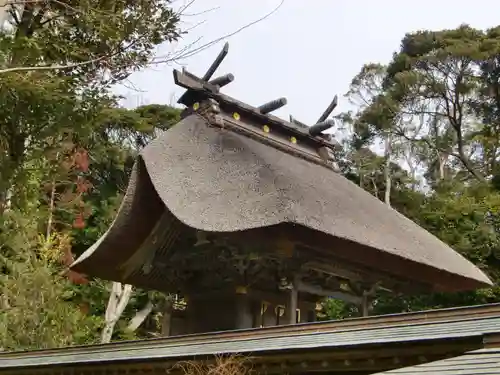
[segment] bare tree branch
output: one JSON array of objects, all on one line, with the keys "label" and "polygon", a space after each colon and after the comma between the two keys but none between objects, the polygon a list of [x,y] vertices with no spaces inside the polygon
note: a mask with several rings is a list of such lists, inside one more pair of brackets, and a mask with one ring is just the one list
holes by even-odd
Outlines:
[{"label": "bare tree branch", "polygon": [[101,57],[81,62],[63,65],[55,64],[57,65],[35,66],[25,66],[15,67],[0,69],[0,74],[15,72],[25,71],[60,70],[69,69],[73,68],[87,65],[98,62],[110,57],[109,55],[101,56]]},{"label": "bare tree branch", "polygon": [[[156,65],[177,62],[191,57],[216,44],[237,34],[250,27],[267,19],[279,10],[285,2],[285,0],[281,0],[279,4],[272,10],[263,16],[253,21],[246,24],[234,31],[226,34],[222,36],[195,48],[191,48],[202,39],[200,37],[185,47],[171,55],[167,55],[159,57],[155,57],[145,65]],[[112,57],[112,55],[99,56],[100,57],[81,62],[68,64],[56,64],[36,66],[23,66],[0,69],[0,74],[24,71],[39,71],[62,70],[75,68],[92,64]],[[17,1],[9,1],[8,5],[21,5],[29,3],[42,3],[51,2],[68,7],[66,4],[58,0],[21,0]],[[190,0],[188,4],[184,5],[178,13],[180,15],[193,4],[195,0]],[[78,12],[84,11],[70,6],[71,11]],[[200,22],[192,28],[199,26]]]},{"label": "bare tree branch", "polygon": [[158,57],[153,59],[150,64],[154,64],[169,63],[180,60],[188,58],[210,47],[243,31],[248,28],[257,24],[267,19],[278,11],[282,7],[286,0],[281,0],[279,4],[272,10],[263,16],[258,19],[248,23],[234,31],[226,34],[222,36],[204,44],[184,54],[180,54],[175,56],[166,56]]}]

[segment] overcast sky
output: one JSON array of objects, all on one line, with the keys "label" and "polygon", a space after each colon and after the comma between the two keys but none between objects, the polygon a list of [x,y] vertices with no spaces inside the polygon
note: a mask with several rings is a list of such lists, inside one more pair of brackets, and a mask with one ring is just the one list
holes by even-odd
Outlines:
[{"label": "overcast sky", "polygon": [[[235,81],[223,89],[225,93],[256,106],[282,96],[287,97],[288,105],[275,113],[287,119],[290,113],[303,122],[313,123],[337,93],[341,98],[347,90],[351,79],[366,62],[388,62],[406,32],[422,29],[433,29],[454,28],[465,22],[476,28],[487,28],[500,24],[500,1],[484,0],[478,2],[459,0],[422,0],[410,3],[393,0],[370,1],[366,0],[285,0],[283,5],[274,15],[228,39],[230,45],[229,53],[217,74],[234,73]],[[159,47],[158,55],[167,55],[175,48],[181,48],[200,38],[198,46],[220,37],[263,16],[279,4],[281,0],[198,0],[189,8],[182,27],[188,28],[205,21],[196,27],[177,46],[167,45]],[[127,106],[158,103],[169,104],[183,91],[173,84],[172,69],[179,66],[163,65],[133,75],[131,81],[139,92],[120,86],[119,92],[128,96]],[[221,43],[181,62],[188,70],[196,74],[202,75],[222,47]],[[337,112],[348,106],[342,97]],[[183,0],[176,0],[177,7],[183,4]],[[213,8],[218,8],[210,12],[195,15]]]}]

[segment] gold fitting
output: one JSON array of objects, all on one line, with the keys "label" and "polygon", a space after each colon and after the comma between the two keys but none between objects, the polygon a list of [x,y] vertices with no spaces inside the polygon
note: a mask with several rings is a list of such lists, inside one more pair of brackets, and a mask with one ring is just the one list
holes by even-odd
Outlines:
[{"label": "gold fitting", "polygon": [[261,315],[263,315],[267,310],[270,305],[270,303],[266,301],[262,301],[261,306]]},{"label": "gold fitting", "polygon": [[247,288],[242,286],[238,286],[237,288],[236,286],[236,294],[247,294]]}]

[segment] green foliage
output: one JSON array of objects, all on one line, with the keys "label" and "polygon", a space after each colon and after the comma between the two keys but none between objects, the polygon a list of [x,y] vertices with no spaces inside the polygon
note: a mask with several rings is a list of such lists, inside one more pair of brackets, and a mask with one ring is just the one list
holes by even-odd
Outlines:
[{"label": "green foliage", "polygon": [[[68,225],[55,224],[54,229],[58,230],[48,239],[45,235],[49,214],[60,220],[68,219],[68,206],[60,196],[67,196],[64,190],[57,190],[55,207],[50,208],[48,199],[40,199],[47,196],[44,173],[51,173],[58,181],[73,178],[66,168],[54,168],[49,155],[53,155],[50,144],[46,143],[46,152],[37,155],[43,158],[34,160],[30,155],[22,166],[27,166],[26,170],[22,170],[27,183],[16,188],[32,191],[22,206],[17,200],[10,203],[16,208],[1,214],[0,237],[3,274],[0,278],[2,297],[0,309],[0,346],[8,350],[42,348],[95,342],[98,338],[109,294],[107,283],[96,280],[74,285],[64,274],[62,260],[67,252],[81,253],[98,239],[108,227],[115,215],[125,188],[133,159],[137,151],[137,138],[146,143],[153,137],[155,128],[166,129],[178,120],[180,111],[166,106],[146,106],[131,110],[116,108],[106,108],[99,114],[101,133],[87,138],[85,143],[92,160],[87,176],[93,187],[82,196],[86,203],[91,209],[84,228],[68,230]],[[130,303],[124,317],[128,318],[148,300],[146,292],[138,291]],[[126,320],[121,320],[117,328],[115,339],[134,339],[136,334],[126,331]],[[61,145],[53,150],[60,154],[64,151]],[[63,159],[55,159],[56,164]]]},{"label": "green foliage", "polygon": [[2,276],[2,295],[0,303],[0,344],[5,350],[49,348],[91,343],[96,342],[97,334],[102,323],[99,315],[86,315],[74,304],[64,299],[69,298],[67,286],[68,281],[55,275],[53,270],[40,260],[34,258],[26,261],[12,264],[8,276]]},{"label": "green foliage", "polygon": [[[500,234],[499,219],[500,201],[498,177],[500,106],[499,76],[500,36],[498,28],[482,31],[463,25],[456,29],[435,31],[426,30],[407,34],[387,67],[382,67],[377,64],[367,64],[353,80],[347,96],[358,105],[358,109],[347,115],[339,116],[351,131],[345,143],[347,157],[344,163],[344,169],[351,179],[380,199],[390,183],[390,201],[391,205],[448,244],[486,272],[495,283],[494,287],[471,292],[407,296],[379,291],[372,304],[372,315],[436,308],[500,302]],[[357,308],[338,301],[327,300],[323,305],[331,318],[347,317],[358,313]],[[381,140],[385,140],[383,158],[373,151]]]},{"label": "green foliage", "polygon": [[355,317],[359,316],[359,311],[357,307],[351,304],[348,304],[342,301],[331,298],[328,298],[323,301],[322,306],[322,311],[317,314],[319,320],[338,320],[342,319]]},{"label": "green foliage", "polygon": [[61,75],[71,74],[72,78],[77,78],[77,85],[88,84],[93,86],[104,82],[108,84],[125,79],[133,71],[145,66],[151,58],[156,46],[164,42],[174,41],[180,36],[179,23],[179,15],[174,12],[167,1],[146,0],[142,1],[110,0],[106,1],[88,0],[71,0],[45,3],[35,2],[27,2],[21,11],[11,11],[12,17],[11,23],[15,29],[14,33],[6,35],[2,43],[3,49],[12,51],[15,65],[34,65],[42,62],[46,64],[54,63],[74,66],[66,70]]},{"label": "green foliage", "polygon": [[[43,348],[95,342],[98,338],[108,296],[107,283],[87,279],[81,275],[66,273],[65,268],[73,259],[73,253],[80,253],[97,240],[110,224],[125,190],[132,163],[137,151],[154,137],[156,129],[166,129],[179,119],[179,110],[160,105],[145,106],[132,110],[119,108],[110,88],[112,84],[123,80],[131,73],[147,65],[159,44],[175,40],[180,36],[179,17],[171,8],[169,2],[149,0],[139,2],[118,0],[102,1],[80,1],[30,2],[10,11],[12,29],[0,34],[0,99],[0,250],[1,269],[0,278],[0,346],[7,350]],[[48,66],[65,66],[64,69],[36,69]],[[137,309],[142,300],[131,304],[130,309]],[[122,328],[117,335],[126,335]]]},{"label": "green foliage", "polygon": [[[4,215],[4,228],[9,227],[9,231],[0,236],[3,272],[0,276],[0,346],[5,350],[48,348],[95,342],[99,328],[102,323],[102,317],[87,315],[81,311],[80,307],[69,301],[72,296],[69,282],[62,274],[60,259],[68,240],[65,236],[61,235],[46,238],[38,233],[37,216],[33,215],[29,217],[11,211]],[[15,255],[7,256],[7,248],[15,250]]]}]

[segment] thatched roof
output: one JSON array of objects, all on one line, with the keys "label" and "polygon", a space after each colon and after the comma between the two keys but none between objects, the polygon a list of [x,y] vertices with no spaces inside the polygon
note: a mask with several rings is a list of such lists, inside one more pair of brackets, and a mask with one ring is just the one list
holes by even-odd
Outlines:
[{"label": "thatched roof", "polygon": [[[199,231],[235,245],[242,251],[274,252],[283,250],[295,257],[295,263],[304,261],[300,268],[341,276],[359,284],[385,283],[393,289],[408,290],[463,290],[491,284],[487,276],[471,263],[426,231],[336,172],[334,156],[335,142],[324,132],[335,124],[329,117],[337,103],[336,97],[311,128],[291,117],[290,123],[269,114],[287,103],[284,97],[255,107],[222,94],[219,90],[235,78],[232,74],[211,78],[229,51],[227,43],[202,78],[186,71],[174,71],[175,83],[187,89],[178,102],[187,106],[183,120],[160,136],[143,150],[134,167],[127,192],[116,219],[106,234],[72,265],[76,271],[152,289],[173,288],[178,280],[174,260],[181,253],[180,268],[192,268],[193,264],[186,266],[185,255],[197,254],[194,232]],[[211,266],[218,262],[220,257],[211,254]],[[315,265],[308,264],[314,253]]]},{"label": "thatched roof", "polygon": [[[106,234],[92,247],[77,260],[73,267],[77,271],[110,279],[121,277],[116,270],[134,255],[166,210],[185,226],[207,232],[240,232],[280,225],[295,226],[296,232],[307,231],[311,242],[321,242],[333,256],[361,265],[366,268],[431,285],[438,290],[452,290],[471,289],[490,284],[488,277],[470,262],[428,232],[331,169],[315,164],[234,132],[210,126],[199,114],[191,114],[146,147],[139,156],[133,170],[128,190],[116,219]],[[127,279],[119,281],[132,282]]]}]

